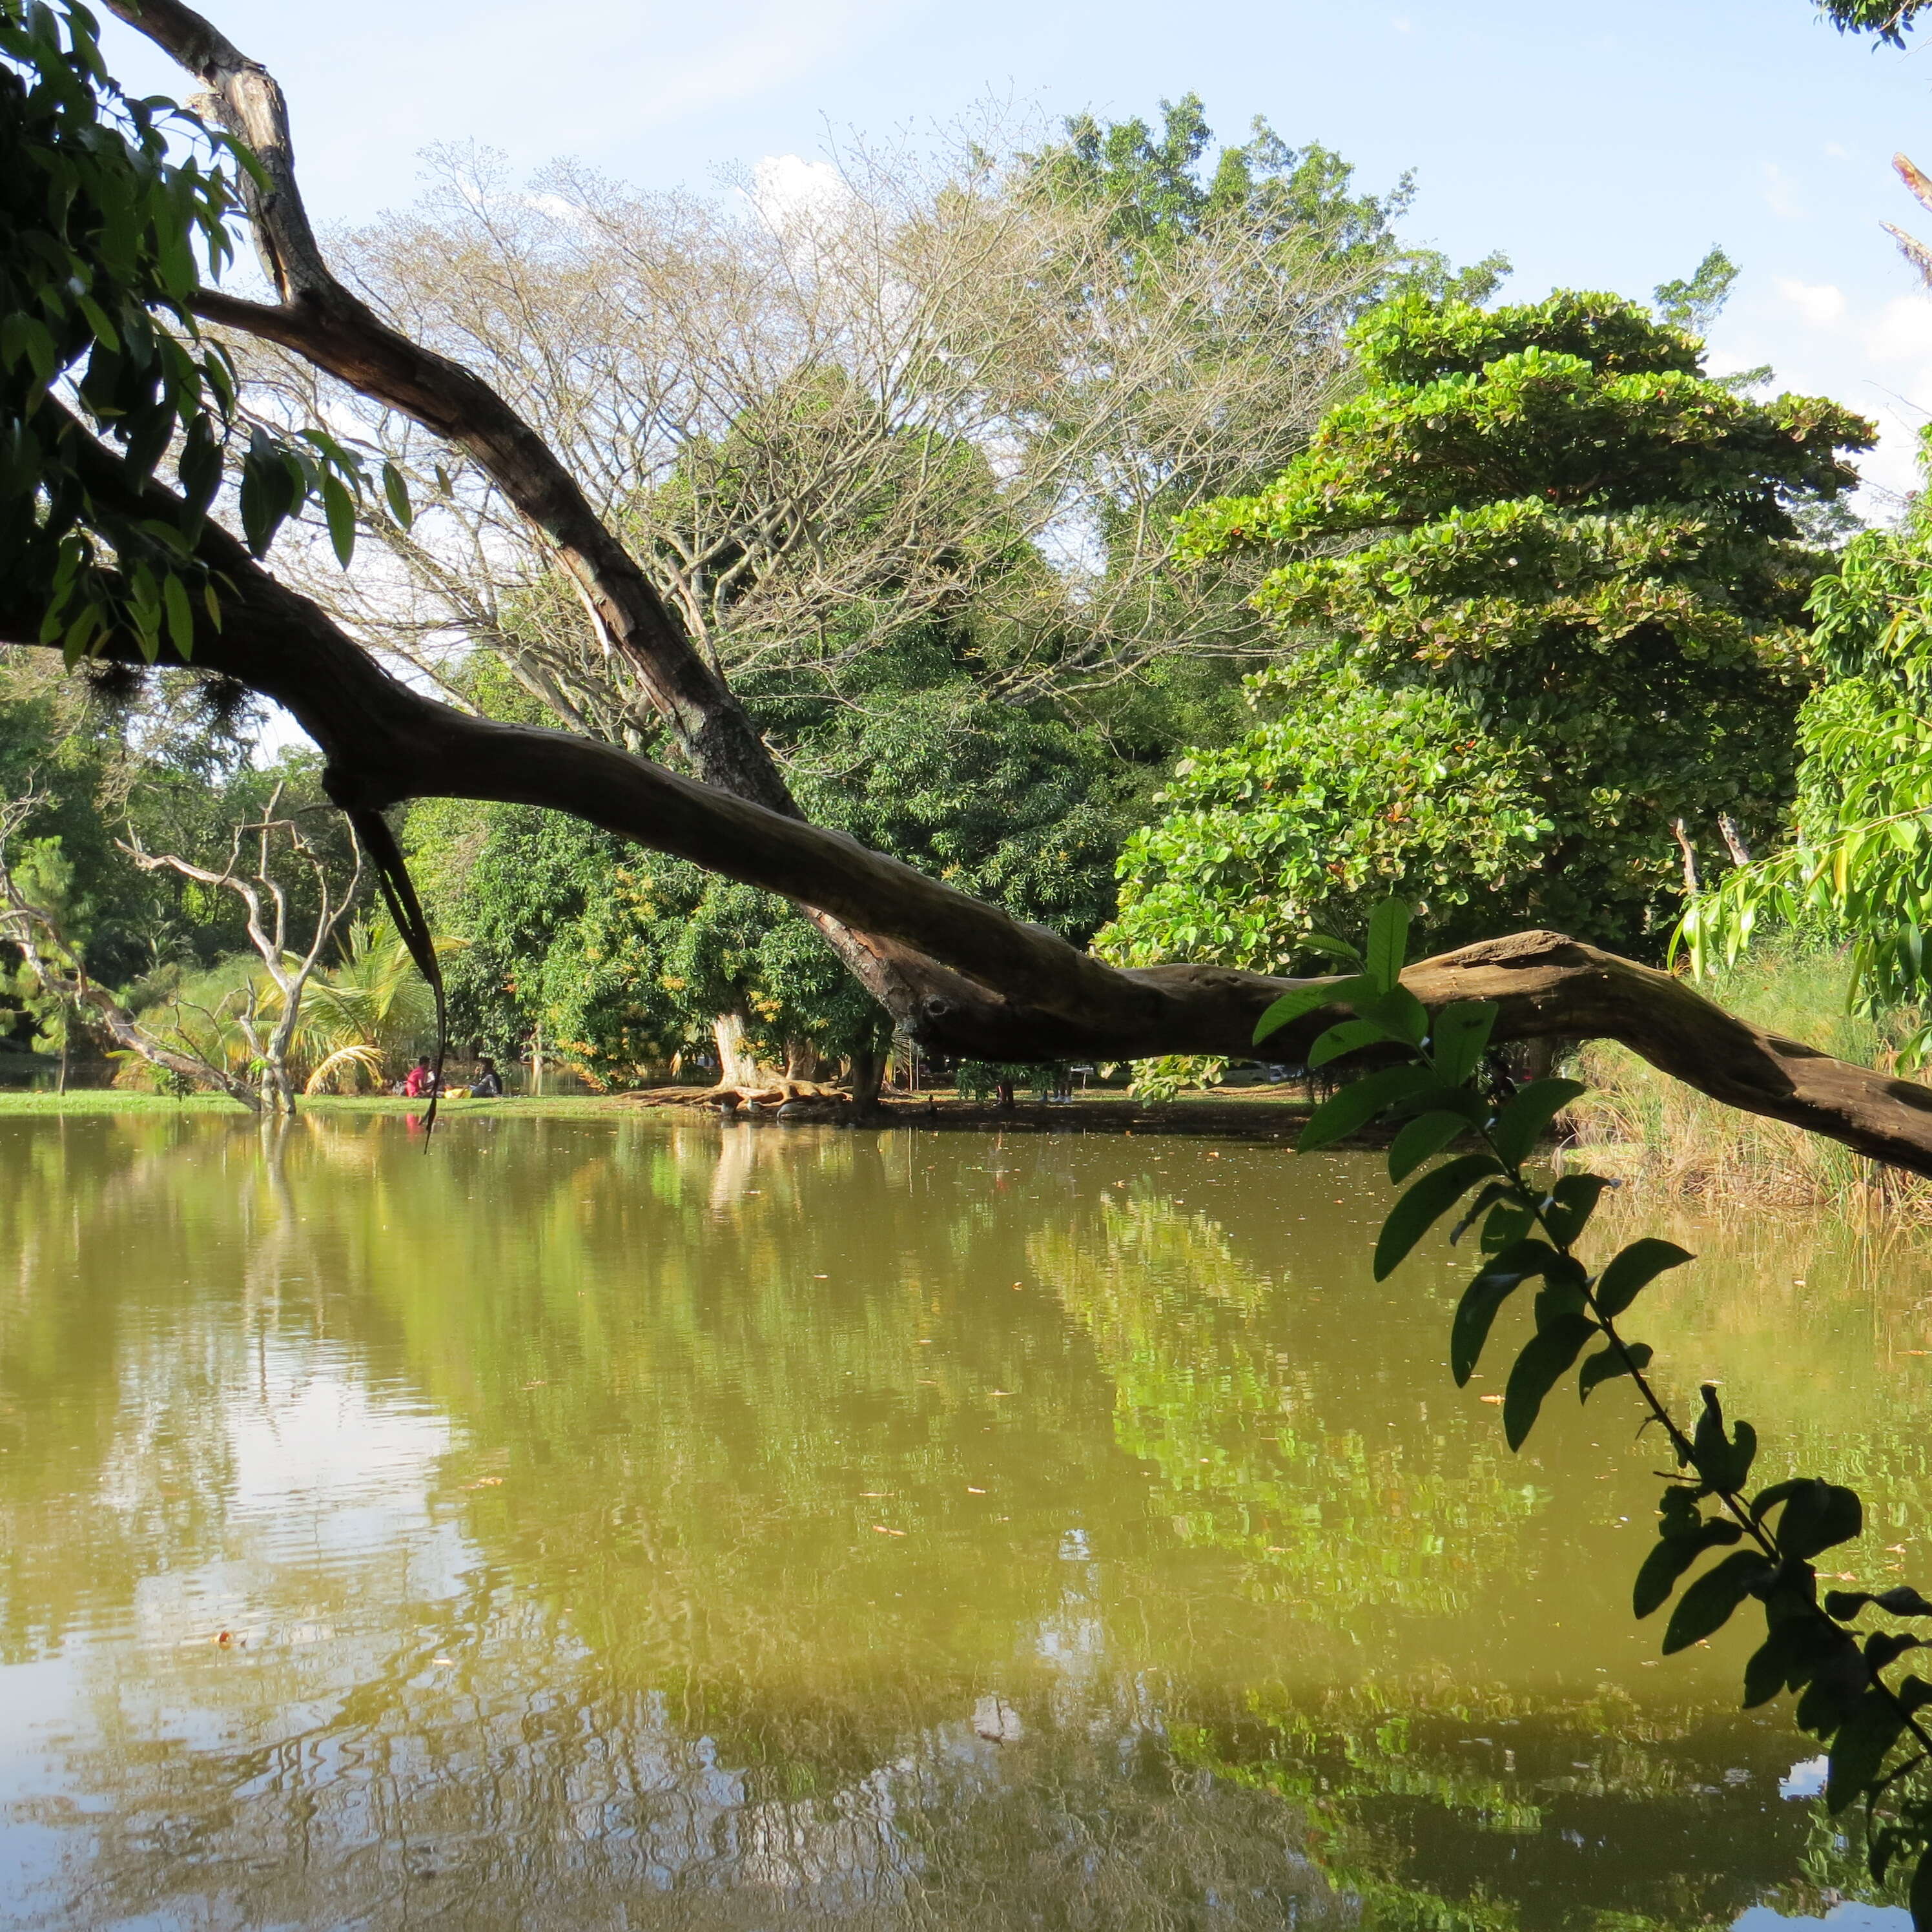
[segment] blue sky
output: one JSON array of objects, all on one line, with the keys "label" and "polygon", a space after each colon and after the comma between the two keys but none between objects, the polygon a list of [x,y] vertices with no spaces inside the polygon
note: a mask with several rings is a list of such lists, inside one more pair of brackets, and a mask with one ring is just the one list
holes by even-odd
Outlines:
[{"label": "blue sky", "polygon": [[[1932,170],[1932,44],[1904,54],[1843,38],[1815,19],[1808,0],[1628,0],[1606,9],[1506,0],[1225,0],[1210,8],[1080,0],[740,0],[706,9],[654,0],[571,0],[460,6],[448,0],[336,0],[326,9],[273,0],[202,0],[229,35],[278,74],[290,96],[307,193],[322,220],[352,220],[412,197],[419,150],[434,142],[478,140],[504,150],[520,170],[570,154],[646,186],[704,188],[768,157],[820,154],[830,134],[917,134],[995,98],[1037,115],[1151,113],[1160,98],[1201,93],[1217,133],[1237,139],[1258,112],[1292,141],[1322,140],[1355,163],[1366,186],[1414,170],[1419,191],[1408,232],[1467,260],[1500,247],[1517,265],[1504,296],[1530,297],[1561,284],[1644,295],[1721,242],[1745,272],[1712,342],[1718,367],[1772,362],[1784,386],[1823,391],[1882,420],[1887,438],[1869,473],[1894,488],[1911,478],[1911,430],[1932,409],[1932,304],[1878,225],[1888,219],[1932,238],[1932,219],[1894,182],[1888,159],[1900,147]],[[118,70],[142,89],[184,91],[158,56],[110,22]]]}]

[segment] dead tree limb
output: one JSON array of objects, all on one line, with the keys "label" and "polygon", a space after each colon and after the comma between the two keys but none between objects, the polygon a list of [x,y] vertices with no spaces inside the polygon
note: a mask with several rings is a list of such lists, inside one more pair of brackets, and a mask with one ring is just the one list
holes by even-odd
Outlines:
[{"label": "dead tree limb", "polygon": [[225,1092],[253,1112],[260,1112],[260,1100],[248,1082],[227,1069],[196,1054],[170,1046],[142,1026],[113,994],[92,978],[80,946],[72,939],[56,910],[28,898],[8,861],[4,845],[40,800],[31,796],[16,801],[0,818],[0,938],[16,945],[40,986],[70,1005],[86,1012],[121,1048],[195,1084]]},{"label": "dead tree limb", "polygon": [[[257,1042],[267,1090],[275,1108],[292,1114],[296,1102],[287,1064],[309,982],[353,904],[362,879],[364,854],[351,829],[355,866],[348,884],[339,896],[334,892],[328,868],[305,836],[298,820],[275,817],[283,789],[278,785],[261,819],[234,828],[226,865],[218,872],[174,854],[149,854],[135,839],[117,842],[140,870],[170,870],[208,886],[232,892],[243,903],[247,933],[281,1000],[274,1023]],[[288,896],[272,865],[272,848],[278,834],[286,838],[291,854],[308,866],[318,896],[316,918],[307,950],[298,956],[290,950]],[[252,841],[256,851],[252,874],[242,870],[243,848]]]}]

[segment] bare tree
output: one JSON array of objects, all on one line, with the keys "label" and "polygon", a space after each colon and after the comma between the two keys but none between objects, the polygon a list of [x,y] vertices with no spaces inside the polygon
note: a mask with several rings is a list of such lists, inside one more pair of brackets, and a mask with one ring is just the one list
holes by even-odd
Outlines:
[{"label": "bare tree", "polygon": [[225,1092],[254,1112],[260,1112],[261,1102],[250,1082],[183,1039],[170,1041],[143,1024],[112,992],[94,980],[87,969],[82,948],[69,932],[59,908],[34,894],[10,860],[7,847],[23,824],[46,802],[39,794],[30,794],[0,808],[0,937],[18,946],[32,974],[44,990],[87,1015],[121,1048],[184,1082]]},{"label": "bare tree", "polygon": [[[442,154],[436,190],[419,206],[341,239],[346,274],[394,326],[482,374],[565,461],[700,654],[729,679],[782,672],[837,696],[856,662],[914,623],[949,617],[967,628],[976,675],[1016,700],[1051,694],[1076,702],[1170,654],[1252,656],[1272,648],[1245,602],[1246,566],[1178,575],[1167,568],[1171,518],[1196,502],[1272,475],[1302,446],[1346,380],[1345,330],[1391,266],[1390,252],[1353,253],[1316,220],[1286,237],[1257,213],[1228,212],[1124,266],[1118,194],[1050,193],[1010,138],[998,159],[985,136],[932,157],[854,152],[788,176],[767,170],[725,200],[638,194],[572,167],[519,190],[485,157]],[[389,563],[353,585],[320,573],[309,584],[370,638],[439,676],[454,650],[495,650],[531,691],[574,727],[640,748],[662,728],[651,694],[490,465],[319,370],[298,352],[245,358],[274,414],[350,421],[410,476],[424,512],[408,531],[372,509],[368,522]]]},{"label": "bare tree", "polygon": [[[351,878],[338,896],[334,891],[331,868],[296,818],[276,817],[284,788],[278,784],[261,818],[235,827],[226,864],[218,871],[173,854],[149,854],[136,838],[117,842],[143,871],[167,870],[239,898],[244,910],[247,934],[279,998],[264,1009],[253,1005],[236,1016],[248,1040],[269,1111],[294,1113],[296,1102],[288,1065],[307,988],[355,903],[363,878],[362,844],[350,833],[355,860]],[[275,870],[279,855],[306,868],[313,880],[316,911],[308,944],[299,955],[292,950],[289,891]],[[242,870],[244,851],[253,854],[252,870]]]},{"label": "bare tree", "polygon": [[[382,407],[408,416],[476,462],[538,532],[635,675],[694,778],[595,740],[468,716],[389,675],[323,610],[270,574],[220,525],[203,526],[196,549],[222,586],[222,622],[192,612],[193,659],[287,706],[325,753],[331,798],[375,826],[380,810],[412,796],[454,796],[552,807],[797,902],[896,1019],[937,1046],[998,1060],[1245,1052],[1258,1015],[1295,982],[1208,966],[1114,969],[1058,938],[802,819],[741,704],[670,614],[643,568],[554,449],[481,376],[390,326],[330,272],[303,211],[281,94],[271,77],[178,0],[113,0],[112,10],[176,56],[214,92],[212,108],[254,152],[262,181],[248,184],[256,238],[277,299],[262,304],[206,290],[194,301],[205,317],[294,350]],[[1551,933],[1534,932],[1481,944],[1410,968],[1403,980],[1430,1010],[1460,998],[1495,1000],[1499,1038],[1613,1037],[1718,1101],[1826,1134],[1874,1158],[1932,1173],[1932,1090],[1833,1060],[1726,1014],[1680,981]],[[180,528],[183,503],[160,484],[133,482],[124,463],[50,399],[41,406],[46,433],[61,434],[93,500],[119,514],[164,514]],[[37,644],[46,613],[35,599],[0,584],[0,640]],[[1291,1057],[1336,1016],[1318,1008],[1278,1036]],[[141,640],[124,626],[100,641],[108,656],[136,658]]]}]

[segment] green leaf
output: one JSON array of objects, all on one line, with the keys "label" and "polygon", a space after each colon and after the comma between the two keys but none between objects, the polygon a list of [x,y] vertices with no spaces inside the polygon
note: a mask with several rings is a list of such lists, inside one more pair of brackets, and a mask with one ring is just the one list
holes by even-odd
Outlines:
[{"label": "green leaf", "polygon": [[1256,1026],[1252,1039],[1256,1045],[1288,1024],[1307,1013],[1332,1005],[1352,1005],[1356,998],[1373,992],[1367,980],[1358,978],[1313,983],[1296,988],[1278,998],[1264,1011]]},{"label": "green leaf", "polygon": [[1904,1718],[1891,1698],[1875,1687],[1867,1691],[1840,1726],[1832,1744],[1825,1797],[1828,1811],[1835,1815],[1863,1793],[1879,1776],[1886,1758],[1904,1727]]},{"label": "green leaf", "polygon": [[1784,1504],[1776,1532],[1779,1550],[1786,1556],[1808,1560],[1826,1549],[1858,1537],[1863,1530],[1862,1501],[1855,1491],[1816,1479],[1806,1479],[1796,1484]]},{"label": "green leaf", "polygon": [[169,636],[177,652],[185,660],[192,658],[194,630],[193,614],[185,586],[178,576],[171,572],[163,581],[163,598]]},{"label": "green leaf", "polygon": [[1310,1050],[1305,1063],[1310,1070],[1325,1065],[1334,1060],[1365,1046],[1389,1043],[1391,1036],[1387,1029],[1375,1019],[1355,1018],[1334,1024],[1319,1036]]},{"label": "green leaf", "polygon": [[1804,1646],[1807,1634],[1802,1622],[1794,1620],[1771,1625],[1765,1641],[1747,1661],[1744,1671],[1743,1708],[1751,1709],[1761,1706],[1786,1689],[1794,1672],[1805,1662]]},{"label": "green leaf", "polygon": [[1690,1252],[1668,1241],[1645,1237],[1622,1249],[1604,1268],[1594,1288],[1594,1300],[1604,1316],[1612,1318],[1624,1311],[1646,1286],[1659,1274],[1695,1258]]},{"label": "green leaf", "polygon": [[1358,1080],[1335,1094],[1315,1111],[1297,1138],[1297,1150],[1305,1153],[1322,1148],[1354,1132],[1397,1102],[1441,1090],[1430,1070],[1419,1065],[1408,1064],[1382,1070]]},{"label": "green leaf", "polygon": [[1564,1176],[1553,1184],[1542,1216],[1552,1240],[1560,1246],[1567,1247],[1574,1244],[1594,1212],[1600,1196],[1612,1183],[1604,1177],[1592,1174],[1577,1174]]},{"label": "green leaf", "polygon": [[1471,1123],[1460,1114],[1444,1109],[1420,1114],[1405,1124],[1397,1133],[1388,1154],[1388,1175],[1392,1182],[1400,1183],[1460,1136],[1469,1131]]},{"label": "green leaf", "polygon": [[340,565],[346,568],[352,560],[356,539],[354,500],[347,488],[332,471],[324,471],[321,476],[321,494],[332,546]]},{"label": "green leaf", "polygon": [[1672,1654],[1704,1639],[1722,1628],[1744,1599],[1757,1586],[1776,1573],[1774,1567],[1755,1549],[1735,1552],[1700,1576],[1684,1593],[1668,1625],[1661,1648],[1664,1654]]},{"label": "green leaf", "polygon": [[1629,1344],[1622,1351],[1610,1346],[1590,1358],[1583,1365],[1580,1378],[1580,1399],[1586,1400],[1595,1388],[1604,1382],[1648,1367],[1654,1352],[1648,1345],[1640,1342]]},{"label": "green leaf", "polygon": [[397,521],[406,532],[412,527],[414,514],[405,478],[394,462],[385,461],[382,469],[382,487],[390,508]]},{"label": "green leaf", "polygon": [[1748,1423],[1738,1422],[1733,1437],[1727,1437],[1720,1406],[1714,1384],[1705,1384],[1700,1390],[1704,1406],[1692,1436],[1695,1465],[1703,1482],[1713,1490],[1730,1492],[1742,1489],[1755,1457],[1756,1442],[1755,1431]]},{"label": "green leaf", "polygon": [[1562,1258],[1541,1240],[1522,1240],[1499,1252],[1477,1274],[1461,1298],[1452,1324],[1450,1344],[1451,1370],[1458,1387],[1466,1385],[1479,1360],[1496,1316],[1505,1299],[1526,1281],[1542,1276]]},{"label": "green leaf", "polygon": [[1633,1610],[1639,1620],[1648,1616],[1667,1601],[1678,1580],[1706,1550],[1738,1543],[1743,1532],[1736,1522],[1719,1517],[1699,1520],[1690,1533],[1661,1534],[1640,1567],[1633,1589]]},{"label": "green leaf", "polygon": [[1491,1139],[1504,1160],[1518,1166],[1529,1156],[1556,1113],[1589,1090],[1582,1083],[1562,1078],[1549,1078],[1533,1082],[1521,1089],[1500,1112],[1491,1131]]},{"label": "green leaf", "polygon": [[1374,1279],[1382,1281],[1409,1253],[1426,1230],[1478,1181],[1499,1171],[1493,1156],[1485,1151],[1457,1156],[1413,1183],[1386,1217],[1378,1240],[1373,1259]]},{"label": "green leaf", "polygon": [[1398,985],[1378,997],[1358,1006],[1361,1016],[1379,1023],[1391,1036],[1412,1046],[1419,1046],[1429,1032],[1429,1015],[1418,998],[1406,988]]},{"label": "green leaf", "polygon": [[1511,1450],[1519,1450],[1534,1425],[1544,1399],[1554,1384],[1569,1370],[1585,1346],[1600,1331],[1597,1324],[1582,1315],[1565,1314],[1540,1328],[1520,1354],[1506,1384],[1503,1416],[1505,1436]]},{"label": "green leaf", "polygon": [[1467,1081],[1480,1064],[1498,1015],[1498,1009],[1486,1001],[1459,1000],[1446,1006],[1436,1015],[1432,1031],[1434,1060],[1439,1078],[1458,1085]]},{"label": "green leaf", "polygon": [[1406,958],[1411,911],[1405,902],[1391,898],[1378,904],[1370,917],[1364,959],[1365,975],[1383,992],[1393,989],[1399,982]]}]

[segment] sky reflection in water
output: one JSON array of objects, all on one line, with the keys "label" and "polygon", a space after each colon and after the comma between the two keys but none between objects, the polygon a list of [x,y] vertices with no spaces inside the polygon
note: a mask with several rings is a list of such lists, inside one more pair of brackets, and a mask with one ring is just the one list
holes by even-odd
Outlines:
[{"label": "sky reflection in water", "polygon": [[[716,1129],[707,1121],[452,1119],[428,1155],[398,1118],[308,1118],[268,1140],[249,1122],[148,1115],[0,1123],[0,1926],[664,1926],[1634,1928],[1827,1912],[1860,1890],[1858,1859],[1808,1802],[1810,1744],[1778,1716],[1737,1712],[1736,1642],[1664,1661],[1628,1607],[1658,1485],[1620,1391],[1552,1408],[1526,1456],[1508,1454],[1483,1382],[1456,1392],[1442,1363],[1455,1272],[1430,1262],[1376,1287],[1365,1260],[1384,1195],[1376,1162],[1159,1140]],[[1789,1225],[1671,1227],[1704,1253],[1646,1328],[1681,1388],[1713,1372],[1782,1457],[1859,1482],[1876,1508],[1858,1562],[1924,1582],[1932,1273],[1920,1248]]]}]

